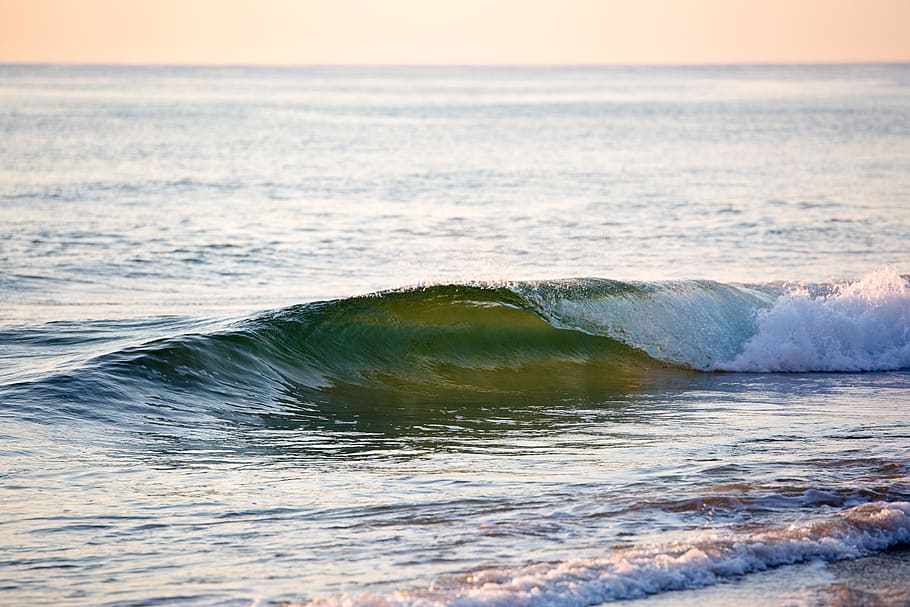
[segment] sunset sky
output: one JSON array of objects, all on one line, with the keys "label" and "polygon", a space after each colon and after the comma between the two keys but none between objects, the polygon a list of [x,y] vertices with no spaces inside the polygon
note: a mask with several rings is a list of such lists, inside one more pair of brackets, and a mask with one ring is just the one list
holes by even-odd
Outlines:
[{"label": "sunset sky", "polygon": [[639,64],[910,61],[910,0],[442,0],[0,0],[0,62],[223,64]]}]

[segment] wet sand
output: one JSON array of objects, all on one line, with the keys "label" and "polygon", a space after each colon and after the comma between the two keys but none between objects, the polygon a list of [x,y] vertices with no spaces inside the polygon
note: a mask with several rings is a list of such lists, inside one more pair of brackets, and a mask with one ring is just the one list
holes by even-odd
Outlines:
[{"label": "wet sand", "polygon": [[855,560],[841,561],[829,564],[828,570],[835,577],[835,581],[819,589],[818,594],[822,604],[838,607],[866,606],[871,607],[910,607],[910,547],[906,545],[889,551]]}]

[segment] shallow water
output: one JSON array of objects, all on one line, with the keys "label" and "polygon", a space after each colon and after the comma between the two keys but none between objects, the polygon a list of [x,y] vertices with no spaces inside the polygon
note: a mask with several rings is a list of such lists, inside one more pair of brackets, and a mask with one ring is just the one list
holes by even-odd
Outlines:
[{"label": "shallow water", "polygon": [[887,557],[910,540],[910,287],[906,279],[910,232],[910,71],[906,65],[696,68],[413,68],[327,69],[0,66],[0,541],[1,599],[12,604],[124,605],[163,604],[595,605],[614,600],[751,603],[759,585],[779,604],[823,604],[826,580],[844,579],[851,597],[873,592],[831,563]]}]

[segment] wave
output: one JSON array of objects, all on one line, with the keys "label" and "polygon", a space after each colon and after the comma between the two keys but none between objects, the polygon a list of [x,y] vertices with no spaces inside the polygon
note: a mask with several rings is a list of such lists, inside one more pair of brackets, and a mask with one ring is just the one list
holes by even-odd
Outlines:
[{"label": "wave", "polygon": [[300,305],[247,319],[221,333],[186,337],[149,345],[138,363],[189,367],[214,372],[230,361],[235,372],[250,367],[317,389],[344,384],[418,391],[443,387],[475,392],[524,393],[549,385],[588,383],[623,386],[667,367],[704,371],[785,372],[897,370],[910,367],[910,284],[894,267],[882,268],[857,281],[822,285],[734,285],[708,281],[628,282],[598,279],[492,284],[438,285],[387,291],[359,297]]},{"label": "wave", "polygon": [[703,587],[746,574],[817,559],[833,561],[860,557],[910,541],[910,502],[871,502],[803,523],[788,526],[744,528],[737,531],[704,533],[691,539],[667,544],[619,547],[605,557],[484,569],[436,581],[426,589],[402,590],[386,595],[347,595],[298,603],[299,607],[369,606],[374,607],[441,607],[449,605],[481,607],[509,606],[586,607],[612,601],[638,598],[662,592]]},{"label": "wave", "polygon": [[[67,401],[97,401],[100,396],[133,401],[197,401],[200,392],[259,410],[275,403],[405,401],[419,399],[453,402],[613,394],[689,380],[695,371],[878,371],[910,368],[910,284],[892,267],[874,271],[859,281],[825,285],[735,285],[707,281],[631,282],[597,279],[491,284],[437,285],[388,291],[365,296],[304,304],[249,317],[216,330],[161,338],[92,358],[77,370],[69,356],[66,372],[46,379],[44,389],[63,393]],[[72,381],[92,384],[77,391]]]},{"label": "wave", "polygon": [[476,395],[519,396],[573,389],[626,389],[664,366],[635,348],[608,336],[556,326],[545,319],[531,303],[507,287],[439,285],[294,306],[245,320],[221,333],[185,336],[144,346],[123,362],[133,374],[151,370],[172,384],[241,382],[268,383],[293,388],[296,394],[393,393],[402,396]]}]

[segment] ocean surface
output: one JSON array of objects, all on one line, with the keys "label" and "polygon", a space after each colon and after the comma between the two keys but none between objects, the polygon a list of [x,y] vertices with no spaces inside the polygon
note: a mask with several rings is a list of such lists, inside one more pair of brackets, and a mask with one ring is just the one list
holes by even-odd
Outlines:
[{"label": "ocean surface", "polygon": [[596,68],[213,68],[0,65],[0,605],[591,607],[616,601],[637,605],[906,605],[910,585],[910,65]]}]

